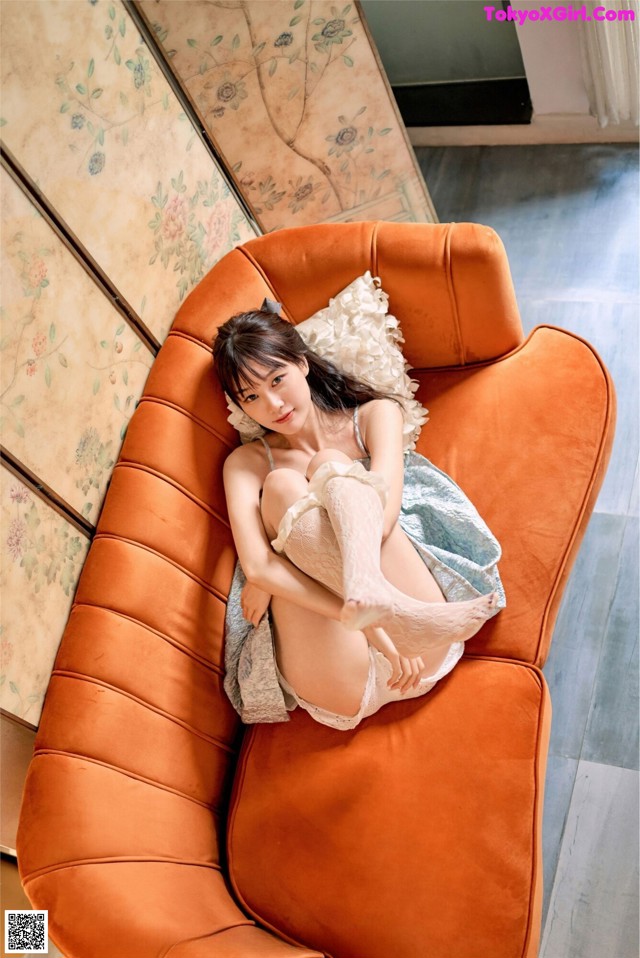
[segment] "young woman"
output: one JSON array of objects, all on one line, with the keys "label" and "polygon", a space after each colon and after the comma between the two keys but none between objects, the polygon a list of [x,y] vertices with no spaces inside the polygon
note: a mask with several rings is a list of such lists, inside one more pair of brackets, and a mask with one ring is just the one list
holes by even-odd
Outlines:
[{"label": "young woman", "polygon": [[[249,629],[271,624],[275,648],[274,668],[287,710],[300,705],[319,721],[337,728],[351,728],[388,702],[424,694],[457,663],[469,638],[505,604],[497,569],[500,547],[469,502],[452,480],[417,453],[403,454],[403,412],[400,403],[343,373],[309,349],[293,326],[279,317],[276,305],[266,299],[261,309],[238,314],[221,326],[214,342],[214,366],[224,390],[247,415],[266,430],[264,438],[237,447],[224,462],[224,485],[230,522],[240,567],[227,612],[227,643],[236,647],[227,664],[234,673],[224,685],[246,699],[241,676],[255,666],[256,652],[240,660]],[[238,640],[238,601],[246,628]]]}]

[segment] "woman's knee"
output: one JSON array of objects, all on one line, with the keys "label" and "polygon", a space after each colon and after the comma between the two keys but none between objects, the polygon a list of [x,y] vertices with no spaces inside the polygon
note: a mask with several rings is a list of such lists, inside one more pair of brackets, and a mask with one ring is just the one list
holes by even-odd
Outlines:
[{"label": "woman's knee", "polygon": [[307,478],[311,478],[317,469],[326,462],[331,461],[337,461],[348,464],[353,462],[346,454],[339,450],[330,448],[323,449],[316,453],[311,460],[307,469]]},{"label": "woman's knee", "polygon": [[263,485],[261,507],[263,521],[273,529],[276,530],[283,515],[290,506],[308,492],[308,484],[304,476],[295,470],[287,468],[277,468],[268,474]]}]

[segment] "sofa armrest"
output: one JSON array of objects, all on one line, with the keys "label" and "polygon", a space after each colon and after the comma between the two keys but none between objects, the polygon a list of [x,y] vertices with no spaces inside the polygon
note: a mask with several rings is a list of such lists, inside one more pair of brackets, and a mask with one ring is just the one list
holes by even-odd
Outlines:
[{"label": "sofa armrest", "polygon": [[416,396],[430,409],[430,419],[420,436],[417,450],[448,474],[463,488],[502,546],[503,554],[499,565],[508,606],[465,645],[467,652],[526,661],[544,666],[562,596],[606,471],[615,432],[616,402],[614,384],[596,350],[578,336],[560,328],[539,325],[522,346],[497,361],[463,369],[435,370],[416,373],[420,386]]}]

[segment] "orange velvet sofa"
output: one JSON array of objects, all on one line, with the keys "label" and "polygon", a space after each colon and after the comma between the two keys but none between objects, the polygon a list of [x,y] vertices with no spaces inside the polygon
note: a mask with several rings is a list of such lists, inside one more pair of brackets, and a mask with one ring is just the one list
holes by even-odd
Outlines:
[{"label": "orange velvet sofa", "polygon": [[[50,935],[68,958],[532,958],[537,955],[542,901],[541,821],[551,708],[542,672],[562,592],[606,469],[614,430],[615,396],[608,373],[590,345],[566,330],[540,325],[525,341],[503,245],[493,230],[476,224],[399,224],[363,222],[288,229],[255,239],[225,255],[185,300],[151,371],[116,466],[54,667],[25,785],[17,842],[21,880],[33,907],[49,910]],[[212,370],[210,345],[217,326],[236,311],[259,305],[266,295],[284,304],[284,315],[296,324],[327,304],[330,297],[367,269],[380,277],[405,336],[404,352],[420,385],[418,397],[431,411],[417,449],[461,484],[503,546],[501,571],[509,606],[472,638],[458,666],[425,697],[387,706],[352,732],[332,731],[297,709],[289,722],[242,728],[223,691],[223,616],[235,560],[221,481],[222,461],[238,441]]]}]

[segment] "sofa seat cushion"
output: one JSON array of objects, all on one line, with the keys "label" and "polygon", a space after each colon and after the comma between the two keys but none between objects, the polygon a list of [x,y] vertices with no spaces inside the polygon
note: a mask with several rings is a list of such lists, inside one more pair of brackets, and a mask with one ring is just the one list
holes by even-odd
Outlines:
[{"label": "sofa seat cushion", "polygon": [[519,958],[536,955],[541,900],[540,826],[550,713],[547,687],[539,670],[522,662],[466,657],[427,697],[386,706],[351,732],[340,732],[318,724],[297,709],[288,723],[255,726],[246,736],[238,767],[229,817],[228,844],[230,876],[240,904],[261,923],[306,946],[322,950],[334,958],[463,958]]}]

